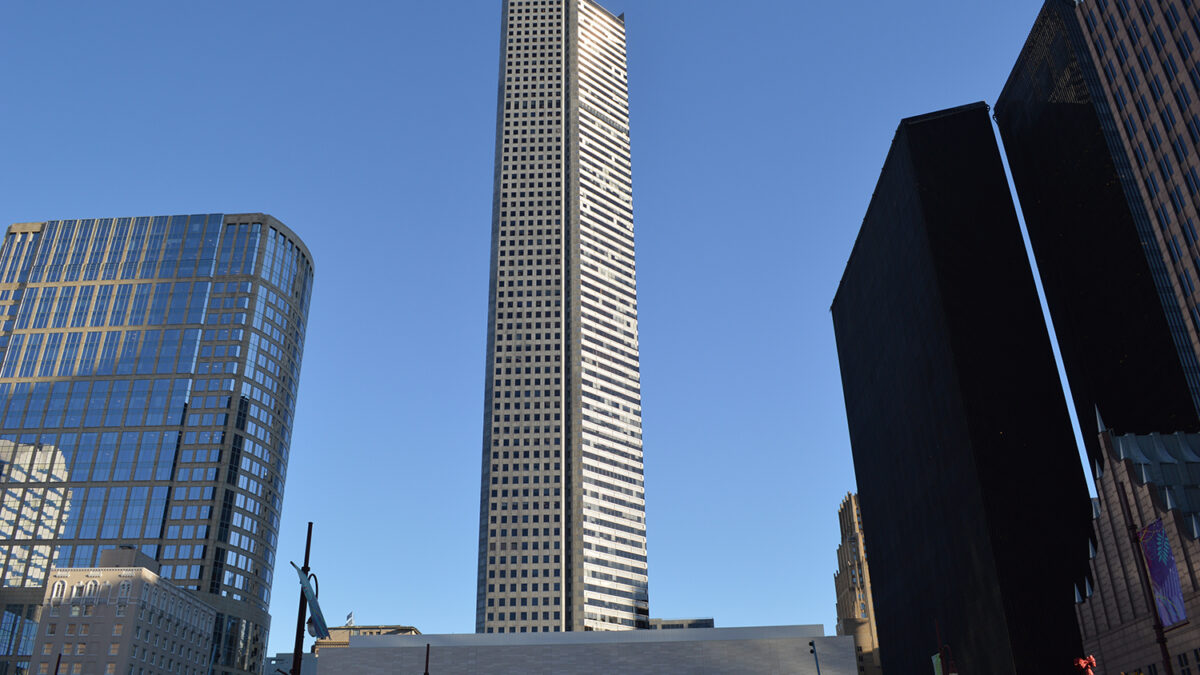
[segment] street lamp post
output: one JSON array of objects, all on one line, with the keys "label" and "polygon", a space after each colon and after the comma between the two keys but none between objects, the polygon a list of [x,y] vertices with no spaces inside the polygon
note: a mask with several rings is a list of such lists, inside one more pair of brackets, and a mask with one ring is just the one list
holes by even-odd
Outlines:
[{"label": "street lamp post", "polygon": [[[307,602],[305,594],[301,589],[293,654],[293,662],[290,675],[301,675],[303,648],[303,643],[305,628],[305,619],[307,611]],[[306,578],[310,571],[309,565],[313,523],[309,521],[307,525],[307,532],[303,567],[300,570]]]}]

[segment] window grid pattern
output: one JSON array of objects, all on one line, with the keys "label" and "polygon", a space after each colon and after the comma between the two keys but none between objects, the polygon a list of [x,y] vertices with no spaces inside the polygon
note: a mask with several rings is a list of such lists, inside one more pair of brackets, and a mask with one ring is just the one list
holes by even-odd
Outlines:
[{"label": "window grid pattern", "polygon": [[[132,543],[162,564],[161,575],[177,585],[211,595],[220,611],[213,638],[221,645],[217,666],[227,672],[257,672],[265,644],[279,515],[312,278],[309,256],[280,223],[260,213],[238,216],[208,215],[54,221],[10,226],[0,256],[0,441],[51,449],[63,455],[69,498],[58,537],[36,539],[28,545],[46,547],[52,560],[63,566],[94,566],[102,549]],[[2,542],[0,560],[15,560],[22,546]],[[0,585],[8,582],[0,566]]]},{"label": "window grid pattern", "polygon": [[1122,143],[1126,149],[1139,200],[1146,205],[1145,218],[1134,217],[1146,229],[1143,238],[1194,402],[1200,410],[1200,230],[1200,89],[1200,9],[1192,0],[1090,0],[1077,5],[1077,13]]},{"label": "window grid pattern", "polygon": [[[627,628],[636,625],[635,596],[645,599],[644,503],[641,496],[640,397],[637,386],[636,300],[633,279],[633,251],[623,25],[594,4],[560,0],[514,0],[505,4],[495,190],[477,607],[478,632],[544,632],[585,629],[585,614],[594,613],[588,629]],[[605,94],[578,101],[570,88],[583,83],[583,50],[596,50],[604,65],[588,66],[589,87]],[[588,197],[581,196],[581,171],[570,171],[572,153],[589,152]],[[623,586],[630,553],[641,558],[630,589]],[[587,228],[581,225],[580,208],[595,209]],[[590,564],[592,577],[582,584],[571,583]],[[589,287],[590,300],[577,298],[580,284]],[[615,516],[614,499],[631,506]]]},{"label": "window grid pattern", "polygon": [[493,227],[493,286],[490,300],[489,361],[486,412],[477,630],[505,632],[562,630],[565,593],[563,534],[564,522],[563,417],[564,393],[562,359],[565,334],[563,323],[563,97],[565,8],[561,2],[510,1],[504,10],[506,49],[501,78],[496,205]]},{"label": "window grid pattern", "polygon": [[578,504],[582,547],[581,564],[583,629],[646,628],[648,624],[647,569],[641,427],[641,410],[627,80],[624,22],[588,0],[578,0],[578,51],[576,109],[578,131],[575,174],[578,194],[578,293],[572,310],[580,328],[579,340],[575,341],[580,387],[578,420],[579,444],[574,485],[579,486]]},{"label": "window grid pattern", "polygon": [[0,440],[0,538],[8,544],[0,549],[0,586],[11,588],[22,587],[29,588],[45,586],[50,564],[52,548],[44,542],[60,537],[71,496],[70,491],[64,484],[68,477],[65,457],[57,448],[18,444]]}]

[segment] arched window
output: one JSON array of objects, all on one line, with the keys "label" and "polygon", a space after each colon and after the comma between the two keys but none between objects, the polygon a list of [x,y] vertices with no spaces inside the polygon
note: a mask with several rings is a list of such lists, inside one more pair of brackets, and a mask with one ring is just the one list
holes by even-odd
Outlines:
[{"label": "arched window", "polygon": [[98,583],[94,580],[88,581],[85,589],[85,593],[86,597],[95,597],[98,592]]},{"label": "arched window", "polygon": [[78,598],[82,597],[83,593],[83,583],[77,583],[72,587],[71,596],[72,599]]},{"label": "arched window", "polygon": [[51,595],[52,599],[60,599],[64,597],[65,593],[65,582],[60,580],[55,583],[52,588]]},{"label": "arched window", "polygon": [[131,583],[128,581],[122,581],[119,586],[118,596],[122,598],[129,598],[131,591]]}]

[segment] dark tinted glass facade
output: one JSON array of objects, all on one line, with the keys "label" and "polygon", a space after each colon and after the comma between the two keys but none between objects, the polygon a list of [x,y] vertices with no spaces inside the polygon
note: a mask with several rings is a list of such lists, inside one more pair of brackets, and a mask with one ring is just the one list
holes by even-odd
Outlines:
[{"label": "dark tinted glass facade", "polygon": [[[0,440],[61,455],[67,476],[55,488],[66,492],[65,517],[57,534],[46,528],[35,530],[2,522],[13,534],[0,540],[0,586],[14,589],[44,586],[48,562],[59,567],[95,566],[102,550],[130,543],[162,564],[161,576],[198,593],[218,610],[216,672],[258,672],[269,626],[268,608],[278,526],[312,278],[311,256],[293,233],[269,215],[205,215],[52,221],[11,225],[0,250]],[[19,482],[9,475],[6,494]]]},{"label": "dark tinted glass facade", "polygon": [[[1181,263],[1160,249],[1163,217],[1155,203],[1144,201],[1137,172],[1124,148],[1119,125],[1159,125],[1158,116],[1140,118],[1134,108],[1113,111],[1088,53],[1072,1],[1052,0],[1044,6],[999,99],[995,111],[1061,351],[1083,437],[1094,463],[1104,464],[1098,444],[1097,410],[1110,427],[1129,433],[1198,429],[1196,360],[1187,324],[1191,319],[1176,295],[1183,280]],[[1182,173],[1172,181],[1155,178],[1144,183],[1164,189],[1183,182]],[[1128,46],[1118,40],[1109,47],[1129,54]],[[1170,146],[1160,146],[1155,157],[1174,154]],[[1129,67],[1140,71],[1136,59]]]},{"label": "dark tinted glass facade", "polygon": [[981,103],[901,121],[832,307],[859,496],[883,672],[926,673],[940,642],[949,646],[960,673],[1062,673],[1081,650],[1072,588],[1086,579],[1090,508],[1086,486],[1049,340],[986,107]]}]

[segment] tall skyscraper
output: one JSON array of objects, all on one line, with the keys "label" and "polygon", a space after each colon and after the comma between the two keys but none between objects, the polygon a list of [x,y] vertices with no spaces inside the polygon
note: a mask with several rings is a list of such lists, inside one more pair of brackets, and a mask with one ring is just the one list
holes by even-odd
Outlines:
[{"label": "tall skyscraper", "polygon": [[1195,432],[1200,430],[1200,288],[1200,210],[1200,7],[1190,0],[1046,0],[995,108],[1070,383],[1098,494],[1092,596],[1080,595],[1079,616],[1085,647],[1094,650],[1106,671],[1186,672],[1200,660],[1196,632],[1176,627],[1156,636],[1152,596],[1128,538],[1131,527],[1158,544],[1166,542],[1142,529],[1160,517],[1171,546],[1159,546],[1154,560],[1155,574],[1167,572],[1173,548],[1190,613],[1196,609],[1194,574],[1188,560],[1197,531],[1192,521],[1200,477],[1192,468]]},{"label": "tall skyscraper", "polygon": [[624,21],[591,0],[510,0],[504,3],[493,210],[476,615],[476,632],[536,632],[630,629],[649,626],[636,294]]},{"label": "tall skyscraper", "polygon": [[856,493],[848,493],[838,511],[841,540],[837,548],[838,569],[835,573],[836,613],[837,621],[836,634],[854,636],[860,675],[877,675],[881,672],[877,632],[874,613],[869,567],[867,562],[861,509]]},{"label": "tall skyscraper", "polygon": [[95,567],[102,551],[129,544],[160,563],[162,577],[193,591],[217,610],[214,673],[255,673],[260,670],[269,626],[268,608],[281,504],[312,279],[311,257],[302,242],[277,220],[265,214],[205,215],[49,221],[11,225],[0,248],[0,310],[6,317],[0,328],[0,440],[64,458],[67,478],[50,479],[35,472],[5,476],[5,494],[27,481],[26,496],[50,489],[67,494],[66,517],[56,537],[53,528],[22,529],[0,541],[0,590],[45,586],[48,560],[58,567]]},{"label": "tall skyscraper", "polygon": [[1103,465],[1096,414],[1120,433],[1200,431],[1200,341],[1197,336],[1200,269],[1197,205],[1200,201],[1200,78],[1200,7],[1173,0],[1047,0],[996,104],[996,113],[1073,396],[1082,435],[1094,464]]},{"label": "tall skyscraper", "polygon": [[1074,608],[1074,586],[1085,586],[1090,528],[1088,495],[1052,350],[986,106],[979,103],[901,121],[831,308],[871,574],[872,592],[883,673],[928,673],[931,654],[943,647],[963,673],[1058,673],[1082,652]]}]

